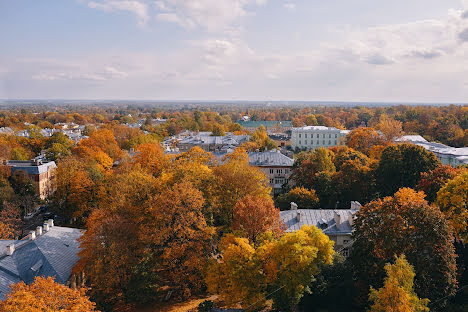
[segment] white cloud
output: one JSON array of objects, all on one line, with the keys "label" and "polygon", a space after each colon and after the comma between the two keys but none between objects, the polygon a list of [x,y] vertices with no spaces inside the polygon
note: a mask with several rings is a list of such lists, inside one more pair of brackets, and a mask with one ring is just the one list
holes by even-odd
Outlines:
[{"label": "white cloud", "polygon": [[97,9],[107,12],[111,12],[116,10],[125,11],[135,14],[138,20],[138,24],[141,26],[145,26],[149,19],[148,9],[147,4],[141,1],[131,0],[104,0],[100,2],[94,1],[87,2],[90,8]]},{"label": "white cloud", "polygon": [[266,4],[267,0],[162,0],[157,2],[157,6],[162,13],[157,14],[157,19],[173,22],[183,27],[188,28],[200,27],[213,32],[217,32],[224,31],[242,18],[254,14],[246,8],[254,6],[260,6]]},{"label": "white cloud", "polygon": [[125,79],[128,75],[127,73],[119,70],[114,67],[110,66],[105,66],[102,70],[95,72],[83,72],[82,70],[74,69],[64,69],[67,71],[58,71],[46,73],[40,73],[32,75],[32,79],[36,80],[45,81],[70,80],[95,81],[105,81],[115,79]]},{"label": "white cloud", "polygon": [[294,10],[296,7],[295,3],[289,2],[287,2],[283,4],[283,7],[286,9],[290,10]]}]

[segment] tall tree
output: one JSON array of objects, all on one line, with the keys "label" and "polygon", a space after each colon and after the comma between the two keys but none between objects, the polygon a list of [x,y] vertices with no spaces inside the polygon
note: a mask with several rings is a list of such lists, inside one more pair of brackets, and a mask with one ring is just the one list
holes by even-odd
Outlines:
[{"label": "tall tree", "polygon": [[404,187],[415,188],[420,179],[422,173],[431,171],[440,165],[440,162],[437,158],[434,153],[428,151],[421,146],[410,144],[391,145],[383,150],[379,164],[376,170],[376,177],[378,189],[382,195],[390,195],[394,193],[400,188]]},{"label": "tall tree", "polygon": [[372,128],[360,127],[353,130],[347,135],[346,140],[346,145],[351,148],[369,156],[369,153],[372,147],[378,145],[384,145],[384,138],[376,131]]},{"label": "tall tree", "polygon": [[417,185],[417,189],[422,191],[426,194],[426,198],[431,204],[437,200],[437,194],[440,189],[446,184],[448,180],[453,179],[459,172],[459,170],[449,165],[441,165],[433,170],[426,172],[421,173],[421,178]]},{"label": "tall tree", "polygon": [[394,264],[386,263],[385,268],[387,275],[384,281],[383,287],[377,290],[371,287],[369,298],[373,303],[370,308],[369,312],[426,312],[430,310],[427,306],[429,299],[419,299],[414,290],[414,277],[415,275],[413,267],[408,263],[404,255],[402,255],[398,257],[397,256]]},{"label": "tall tree", "polygon": [[392,260],[395,255],[405,254],[408,260],[414,265],[415,273],[415,290],[418,295],[426,297],[437,304],[438,309],[443,306],[448,297],[455,293],[457,284],[455,255],[452,230],[444,216],[436,206],[430,206],[424,199],[424,193],[407,188],[402,188],[392,197],[386,197],[370,203],[361,208],[354,225],[354,241],[351,259],[358,279],[357,284],[360,291],[360,299],[364,304],[369,286],[378,287],[382,285],[384,277],[384,265]]}]

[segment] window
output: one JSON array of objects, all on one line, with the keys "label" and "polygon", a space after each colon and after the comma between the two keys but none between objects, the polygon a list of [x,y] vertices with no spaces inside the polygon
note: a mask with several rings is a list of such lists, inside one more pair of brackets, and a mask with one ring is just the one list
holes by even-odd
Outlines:
[{"label": "window", "polygon": [[274,183],[274,179],[270,179],[270,184],[273,184]]},{"label": "window", "polygon": [[349,240],[343,240],[343,244],[345,244],[349,243]]},{"label": "window", "polygon": [[[305,138],[307,138],[307,134],[305,134]],[[306,144],[307,144],[307,143],[306,142]]]},{"label": "window", "polygon": [[289,173],[289,169],[285,169],[285,173],[288,174]]},{"label": "window", "polygon": [[325,145],[325,140],[323,140],[323,145]]},{"label": "window", "polygon": [[317,134],[317,138],[319,138],[319,134]]},{"label": "window", "polygon": [[346,248],[341,251],[343,252],[341,252],[344,257],[349,257],[349,250]]},{"label": "window", "polygon": [[329,134],[329,138],[331,138],[331,134]]},{"label": "window", "polygon": [[301,140],[299,140],[299,145],[302,145]]},{"label": "window", "polygon": [[331,140],[330,141],[329,139],[328,144],[331,145]]},{"label": "window", "polygon": [[323,134],[323,138],[325,138],[325,134]]},{"label": "window", "polygon": [[299,132],[299,138],[301,138],[301,134]]},{"label": "window", "polygon": [[270,169],[270,174],[273,174],[274,173],[274,169]]},{"label": "window", "polygon": [[282,174],[282,169],[277,169],[277,174]]},{"label": "window", "polygon": [[307,141],[306,139],[304,144],[307,145]]},{"label": "window", "polygon": [[335,138],[337,138],[337,134],[335,134]]},{"label": "window", "polygon": [[337,140],[335,140],[334,143],[334,145],[337,145]]}]

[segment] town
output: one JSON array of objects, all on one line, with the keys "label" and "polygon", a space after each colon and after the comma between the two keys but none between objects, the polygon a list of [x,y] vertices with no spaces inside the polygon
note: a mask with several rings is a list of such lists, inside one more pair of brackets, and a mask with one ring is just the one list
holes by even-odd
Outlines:
[{"label": "town", "polygon": [[[408,274],[414,286],[400,290],[424,309],[443,311],[461,309],[466,302],[465,240],[467,231],[468,139],[468,110],[467,106],[417,107],[329,107],[215,110],[152,111],[137,105],[132,107],[92,107],[87,113],[78,105],[74,114],[67,109],[28,108],[19,110],[13,106],[2,110],[0,117],[1,176],[0,249],[0,298],[5,306],[24,304],[21,293],[41,287],[56,288],[65,287],[83,298],[86,307],[78,311],[115,311],[153,307],[155,312],[176,303],[196,303],[192,311],[254,310],[303,311],[361,311],[369,304],[368,295],[377,304],[389,289],[393,270]],[[447,123],[447,115],[451,116],[453,135],[427,123]],[[290,120],[263,120],[275,116],[289,115]],[[342,300],[330,302],[338,294]]]}]

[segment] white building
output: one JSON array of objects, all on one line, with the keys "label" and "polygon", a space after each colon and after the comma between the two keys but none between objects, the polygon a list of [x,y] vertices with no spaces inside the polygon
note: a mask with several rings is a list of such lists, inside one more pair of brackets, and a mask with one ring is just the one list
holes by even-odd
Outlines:
[{"label": "white building", "polygon": [[348,130],[341,130],[333,127],[317,126],[305,126],[307,127],[295,128],[292,129],[291,138],[291,146],[294,151],[296,148],[309,150],[314,149],[321,147],[327,148],[344,144],[344,139],[350,131]]}]

